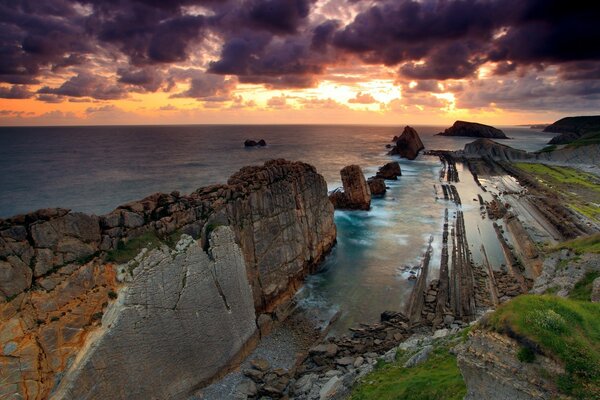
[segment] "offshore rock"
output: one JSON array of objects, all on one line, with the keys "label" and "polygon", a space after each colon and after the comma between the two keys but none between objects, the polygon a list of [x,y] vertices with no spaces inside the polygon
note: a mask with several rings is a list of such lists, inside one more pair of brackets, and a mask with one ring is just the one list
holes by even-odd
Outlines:
[{"label": "offshore rock", "polygon": [[184,398],[198,385],[208,380],[237,356],[245,352],[249,340],[256,335],[255,315],[251,290],[247,280],[244,258],[230,227],[218,227],[211,233],[208,255],[196,241],[180,252],[171,253],[168,248],[150,251],[135,269],[133,282],[119,294],[119,300],[108,308],[102,320],[102,328],[95,332],[95,339],[78,354],[54,395],[53,399],[103,399]]},{"label": "offshore rock", "polygon": [[394,137],[395,144],[391,151],[387,154],[392,155],[398,155],[402,157],[406,158],[410,160],[414,160],[418,155],[419,151],[423,150],[424,146],[416,130],[410,126],[406,126],[402,134],[398,137]]},{"label": "offshore rock", "polygon": [[263,138],[258,141],[247,139],[246,141],[245,139],[244,146],[247,147],[254,147],[259,146],[257,147],[262,147],[266,146],[266,142]]},{"label": "offshore rock", "polygon": [[371,193],[360,166],[356,165],[351,165],[343,168],[340,172],[343,185],[343,192],[338,190],[334,191],[330,196],[330,200],[336,209],[349,209],[368,210],[370,209]]},{"label": "offshore rock", "polygon": [[379,168],[375,178],[378,178],[388,180],[397,180],[398,177],[402,175],[400,165],[398,162],[390,162]]},{"label": "offshore rock", "polygon": [[385,194],[387,189],[384,179],[373,177],[368,179],[368,183],[370,191],[373,196],[380,196]]},{"label": "offshore rock", "polygon": [[453,126],[438,134],[442,136],[461,136],[485,138],[504,139],[509,139],[502,130],[495,128],[491,126],[472,122],[460,121],[456,121]]}]

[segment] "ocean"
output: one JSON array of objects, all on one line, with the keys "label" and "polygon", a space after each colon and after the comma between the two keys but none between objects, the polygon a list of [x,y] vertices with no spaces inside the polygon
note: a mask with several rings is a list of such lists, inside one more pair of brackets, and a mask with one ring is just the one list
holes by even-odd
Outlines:
[{"label": "ocean", "polygon": [[[420,157],[414,161],[389,157],[385,146],[393,136],[401,133],[404,126],[276,125],[196,125],[188,126],[0,127],[0,218],[48,207],[61,207],[89,213],[103,214],[126,202],[143,198],[151,193],[177,191],[187,193],[206,185],[225,182],[229,176],[244,166],[260,164],[269,159],[282,158],[310,163],[325,177],[330,190],[341,185],[339,170],[348,164],[360,164],[367,176],[373,175],[378,167],[394,159],[400,162],[403,176],[398,180],[388,182],[389,190],[384,198],[374,200],[370,211],[336,211],[335,219],[338,230],[338,244],[324,262],[320,273],[310,276],[296,298],[301,307],[324,309],[325,314],[340,313],[335,329],[341,330],[358,322],[374,322],[385,309],[401,310],[412,285],[407,279],[411,267],[418,264],[430,238],[434,236],[434,256],[432,265],[439,265],[441,229],[445,205],[435,199],[434,184],[438,182],[440,163],[436,157]],[[513,147],[531,151],[541,149],[553,135],[521,127],[501,127],[512,140],[502,141]],[[475,139],[435,136],[444,126],[415,126],[427,149],[459,149]],[[244,139],[265,139],[268,145],[263,148],[243,148]]]}]

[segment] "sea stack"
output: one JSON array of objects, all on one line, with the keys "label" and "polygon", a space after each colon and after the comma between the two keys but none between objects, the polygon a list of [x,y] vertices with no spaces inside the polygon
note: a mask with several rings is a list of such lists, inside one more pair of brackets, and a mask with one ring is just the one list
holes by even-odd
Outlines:
[{"label": "sea stack", "polygon": [[375,177],[370,177],[367,182],[372,196],[381,196],[385,194],[387,189],[384,179]]},{"label": "sea stack", "polygon": [[402,175],[400,166],[398,162],[390,162],[379,168],[379,169],[375,177],[376,178],[387,180],[396,180]]},{"label": "sea stack", "polygon": [[410,160],[414,160],[417,156],[419,152],[425,148],[416,130],[410,126],[406,126],[402,134],[398,137],[394,137],[393,141],[396,142],[394,146],[388,154],[391,155],[398,155],[401,157],[406,158]]},{"label": "sea stack", "polygon": [[330,199],[336,209],[347,209],[370,210],[371,193],[360,166],[356,165],[351,165],[343,168],[340,172],[343,185],[343,191],[337,190],[330,195]]},{"label": "sea stack", "polygon": [[441,136],[459,136],[483,138],[502,139],[509,139],[502,130],[495,128],[491,126],[472,122],[461,121],[457,121],[449,128],[437,134]]}]

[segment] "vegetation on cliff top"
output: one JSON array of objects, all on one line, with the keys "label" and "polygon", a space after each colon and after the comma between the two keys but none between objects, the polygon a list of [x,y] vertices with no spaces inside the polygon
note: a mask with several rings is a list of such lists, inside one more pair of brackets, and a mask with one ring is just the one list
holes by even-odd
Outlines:
[{"label": "vegetation on cliff top", "polygon": [[403,365],[412,354],[406,354],[398,353],[396,362],[389,364],[385,364],[366,376],[358,386],[353,390],[351,400],[404,400],[430,400],[437,399],[462,400],[466,394],[466,387],[456,361],[456,357],[448,351],[454,344],[447,343],[436,346],[427,360],[421,364],[411,368],[404,368]]},{"label": "vegetation on cliff top", "polygon": [[522,295],[502,305],[482,323],[482,325],[515,338],[536,353],[542,353],[558,360],[565,365],[565,374],[557,377],[556,383],[560,391],[580,399],[597,399],[600,395],[600,304],[592,303],[588,301],[578,301],[546,295]]},{"label": "vegetation on cliff top", "polygon": [[600,221],[600,207],[596,204],[600,195],[600,182],[598,178],[591,174],[580,171],[574,168],[566,167],[552,166],[536,163],[514,163],[516,167],[533,176],[540,182],[557,193],[568,207],[577,212],[591,219]]},{"label": "vegetation on cliff top", "polygon": [[581,237],[575,239],[563,242],[556,246],[556,249],[568,249],[573,250],[576,254],[593,253],[600,254],[600,233]]},{"label": "vegetation on cliff top", "polygon": [[153,249],[159,247],[162,243],[154,231],[150,231],[140,236],[134,238],[126,242],[120,241],[115,249],[108,252],[106,259],[109,262],[113,262],[119,264],[127,262],[136,257],[143,248]]}]

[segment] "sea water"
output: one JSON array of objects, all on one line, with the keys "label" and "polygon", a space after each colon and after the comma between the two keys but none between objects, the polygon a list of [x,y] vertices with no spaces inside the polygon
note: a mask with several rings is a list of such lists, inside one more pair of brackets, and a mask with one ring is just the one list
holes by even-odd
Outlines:
[{"label": "sea water", "polygon": [[[336,211],[335,220],[338,230],[337,245],[323,263],[320,272],[308,278],[296,299],[301,307],[321,309],[326,317],[338,313],[336,329],[341,330],[358,322],[373,322],[383,310],[401,310],[413,285],[407,278],[418,264],[432,236],[434,250],[431,268],[439,268],[442,229],[445,202],[436,198],[434,184],[439,183],[440,161],[435,157],[422,156],[412,161],[387,156],[385,145],[402,132],[402,126],[258,125],[212,125],[208,126],[136,126],[0,128],[0,218],[48,207],[61,207],[96,214],[107,213],[120,204],[139,199],[152,193],[177,191],[188,193],[202,186],[225,182],[229,176],[244,166],[260,164],[275,157],[303,161],[314,165],[325,178],[331,190],[341,185],[339,170],[349,164],[360,164],[367,177],[373,175],[379,166],[393,160],[400,161],[402,176],[396,181],[387,181],[389,189],[385,197],[373,200],[371,211]],[[501,127],[512,140],[501,141],[513,147],[531,151],[541,149],[553,135],[521,127]],[[444,126],[415,126],[427,149],[460,149],[475,139],[435,136]],[[265,139],[269,146],[262,148],[243,148],[244,139]]]}]

